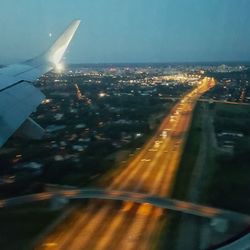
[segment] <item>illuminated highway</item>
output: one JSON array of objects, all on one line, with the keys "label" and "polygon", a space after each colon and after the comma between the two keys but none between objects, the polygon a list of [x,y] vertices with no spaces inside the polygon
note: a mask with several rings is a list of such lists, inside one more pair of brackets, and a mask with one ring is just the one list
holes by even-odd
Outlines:
[{"label": "illuminated highway", "polygon": [[[77,217],[72,218],[70,226],[66,228],[62,225],[56,231],[45,238],[44,241],[37,249],[72,249],[105,250],[116,249],[130,250],[149,249],[156,239],[157,233],[164,222],[163,209],[147,204],[137,204],[133,202],[124,202],[121,207],[114,201],[91,201],[88,205],[79,212]],[[155,135],[135,155],[122,170],[110,183],[106,190],[119,190],[143,193],[165,197],[170,195],[179,163],[187,133],[190,123],[194,106],[197,99],[214,84],[214,79],[204,78],[196,88],[187,94],[174,106],[169,115],[165,117]]]}]

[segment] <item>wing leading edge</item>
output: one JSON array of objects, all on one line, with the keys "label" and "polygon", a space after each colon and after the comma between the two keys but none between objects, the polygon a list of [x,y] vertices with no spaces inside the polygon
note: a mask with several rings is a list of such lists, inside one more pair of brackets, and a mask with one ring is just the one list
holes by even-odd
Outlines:
[{"label": "wing leading edge", "polygon": [[[46,73],[55,67],[61,60],[63,56],[80,23],[80,20],[74,20],[69,26],[48,50],[40,56],[19,64],[10,65],[7,67],[0,70],[0,147],[7,141],[9,137],[19,129],[19,134],[23,134],[36,138],[41,137],[41,127],[29,118],[30,114],[35,111],[37,107],[45,97],[41,91],[33,86],[30,82],[35,80],[41,75]],[[35,135],[36,131],[39,135]]]}]

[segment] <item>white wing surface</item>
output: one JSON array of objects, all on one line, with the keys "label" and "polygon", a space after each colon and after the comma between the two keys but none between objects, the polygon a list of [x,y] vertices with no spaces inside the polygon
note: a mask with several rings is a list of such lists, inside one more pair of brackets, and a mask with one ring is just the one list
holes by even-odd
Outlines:
[{"label": "white wing surface", "polygon": [[4,68],[0,69],[0,147],[5,143],[12,134],[21,127],[21,129],[30,129],[30,131],[18,131],[22,134],[26,134],[34,138],[38,138],[42,136],[41,127],[29,118],[30,114],[35,111],[37,107],[45,97],[41,91],[33,86],[31,82],[36,80],[40,76],[53,69],[61,60],[80,23],[80,20],[74,20],[69,26],[55,42],[50,49],[40,56],[22,63],[10,65]]}]

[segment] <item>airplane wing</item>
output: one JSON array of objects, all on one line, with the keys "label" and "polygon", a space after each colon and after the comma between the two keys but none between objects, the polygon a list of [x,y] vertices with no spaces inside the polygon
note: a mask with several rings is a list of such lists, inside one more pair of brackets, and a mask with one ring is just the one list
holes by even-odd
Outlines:
[{"label": "airplane wing", "polygon": [[31,59],[19,64],[10,65],[4,68],[0,69],[0,148],[8,139],[8,138],[18,130],[18,133],[33,138],[41,138],[44,133],[43,129],[29,117],[32,112],[36,111],[36,109],[45,97],[41,91],[33,86],[32,82],[36,80],[41,75],[46,73],[56,67],[60,62],[64,54],[80,23],[80,20],[74,20],[69,26],[48,50],[38,57]]}]

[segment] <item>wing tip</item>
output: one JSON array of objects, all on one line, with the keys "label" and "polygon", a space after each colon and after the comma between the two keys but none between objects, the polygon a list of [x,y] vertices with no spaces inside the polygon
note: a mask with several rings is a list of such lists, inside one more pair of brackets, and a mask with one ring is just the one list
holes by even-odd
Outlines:
[{"label": "wing tip", "polygon": [[60,62],[61,58],[62,58],[64,53],[67,48],[80,24],[81,20],[80,19],[76,19],[72,21],[66,29],[52,45],[46,54],[47,58],[48,61],[54,65],[55,65]]}]

